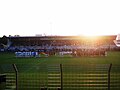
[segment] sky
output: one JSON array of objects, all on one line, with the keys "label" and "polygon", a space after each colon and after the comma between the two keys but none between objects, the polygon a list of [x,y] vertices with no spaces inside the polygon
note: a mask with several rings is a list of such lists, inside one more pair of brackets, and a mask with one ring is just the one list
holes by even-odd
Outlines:
[{"label": "sky", "polygon": [[61,36],[72,35],[115,35],[119,33],[120,33],[120,0],[0,0],[0,38],[4,35],[8,36],[10,35],[14,36],[15,35],[25,36],[44,35],[63,35]]}]

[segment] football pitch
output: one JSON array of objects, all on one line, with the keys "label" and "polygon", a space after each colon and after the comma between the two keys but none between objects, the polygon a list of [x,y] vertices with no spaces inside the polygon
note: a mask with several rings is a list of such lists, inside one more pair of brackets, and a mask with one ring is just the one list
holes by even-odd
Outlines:
[{"label": "football pitch", "polygon": [[[8,79],[6,83],[7,87],[8,85],[7,89],[12,88],[14,90],[15,86],[15,79],[13,79],[15,76],[15,72],[14,74],[11,68],[10,70],[12,64],[16,64],[16,65],[18,69],[18,90],[40,90],[40,88],[49,88],[49,90],[58,90],[55,88],[61,88],[61,73],[60,64],[62,65],[63,73],[62,72],[63,80],[63,90],[108,90],[108,75],[109,65],[112,64],[113,66],[111,73],[111,90],[118,90],[120,89],[120,52],[114,52],[110,51],[112,52],[108,52],[107,56],[103,56],[85,57],[75,57],[67,56],[63,57],[57,56],[43,57],[33,58],[17,58],[14,53],[0,53],[0,64],[6,73],[6,78]],[[4,85],[4,84],[0,86],[1,87],[5,86]],[[119,66],[119,67],[116,68],[116,66]]]},{"label": "football pitch", "polygon": [[0,53],[0,64],[111,64],[109,63],[116,64],[120,64],[120,52],[114,52],[110,51],[112,52],[108,52],[107,56],[102,56],[86,57],[71,57],[67,56],[69,57],[65,56],[66,57],[62,56],[64,57],[56,56],[45,57],[33,58],[16,58],[14,53]]}]

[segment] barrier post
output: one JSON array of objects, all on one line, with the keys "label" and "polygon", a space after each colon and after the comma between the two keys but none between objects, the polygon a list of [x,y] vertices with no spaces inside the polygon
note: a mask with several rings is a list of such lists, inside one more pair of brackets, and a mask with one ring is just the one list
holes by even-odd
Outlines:
[{"label": "barrier post", "polygon": [[12,64],[15,71],[16,77],[16,90],[18,90],[18,70],[15,64]]},{"label": "barrier post", "polygon": [[63,75],[62,64],[60,64],[60,68],[61,80],[61,90],[63,90]]},{"label": "barrier post", "polygon": [[110,74],[112,66],[112,64],[110,64],[108,71],[108,90],[110,90]]}]

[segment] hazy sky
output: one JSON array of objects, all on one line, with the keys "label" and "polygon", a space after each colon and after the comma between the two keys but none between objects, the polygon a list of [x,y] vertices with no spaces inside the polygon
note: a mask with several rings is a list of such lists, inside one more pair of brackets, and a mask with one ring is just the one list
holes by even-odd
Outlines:
[{"label": "hazy sky", "polygon": [[120,0],[0,0],[0,36],[7,35],[14,35],[29,36],[37,34],[56,35],[79,35],[83,34],[90,35],[94,34],[95,35],[111,35],[120,33]]}]

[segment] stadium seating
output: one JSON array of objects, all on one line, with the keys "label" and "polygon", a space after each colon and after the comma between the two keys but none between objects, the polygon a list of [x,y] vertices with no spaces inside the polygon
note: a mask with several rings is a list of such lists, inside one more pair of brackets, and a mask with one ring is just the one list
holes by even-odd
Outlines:
[{"label": "stadium seating", "polygon": [[[77,51],[77,53],[79,52],[80,57],[80,51],[84,52],[85,56],[89,55],[88,52],[93,51],[95,51],[96,53],[98,52],[96,51],[103,52],[110,50],[120,50],[114,43],[113,40],[117,37],[115,36],[100,36],[96,38],[98,39],[90,39],[85,37],[79,36],[42,36],[40,37],[6,37],[6,38],[10,40],[8,41],[12,43],[11,44],[9,48],[7,48],[7,51],[22,52],[43,52],[51,54],[55,54],[57,51],[57,53],[62,52],[70,52]],[[3,38],[0,38],[1,43],[0,50],[1,52],[4,48],[3,46],[2,48],[2,43],[6,42],[3,40],[6,40],[5,37]]]}]

